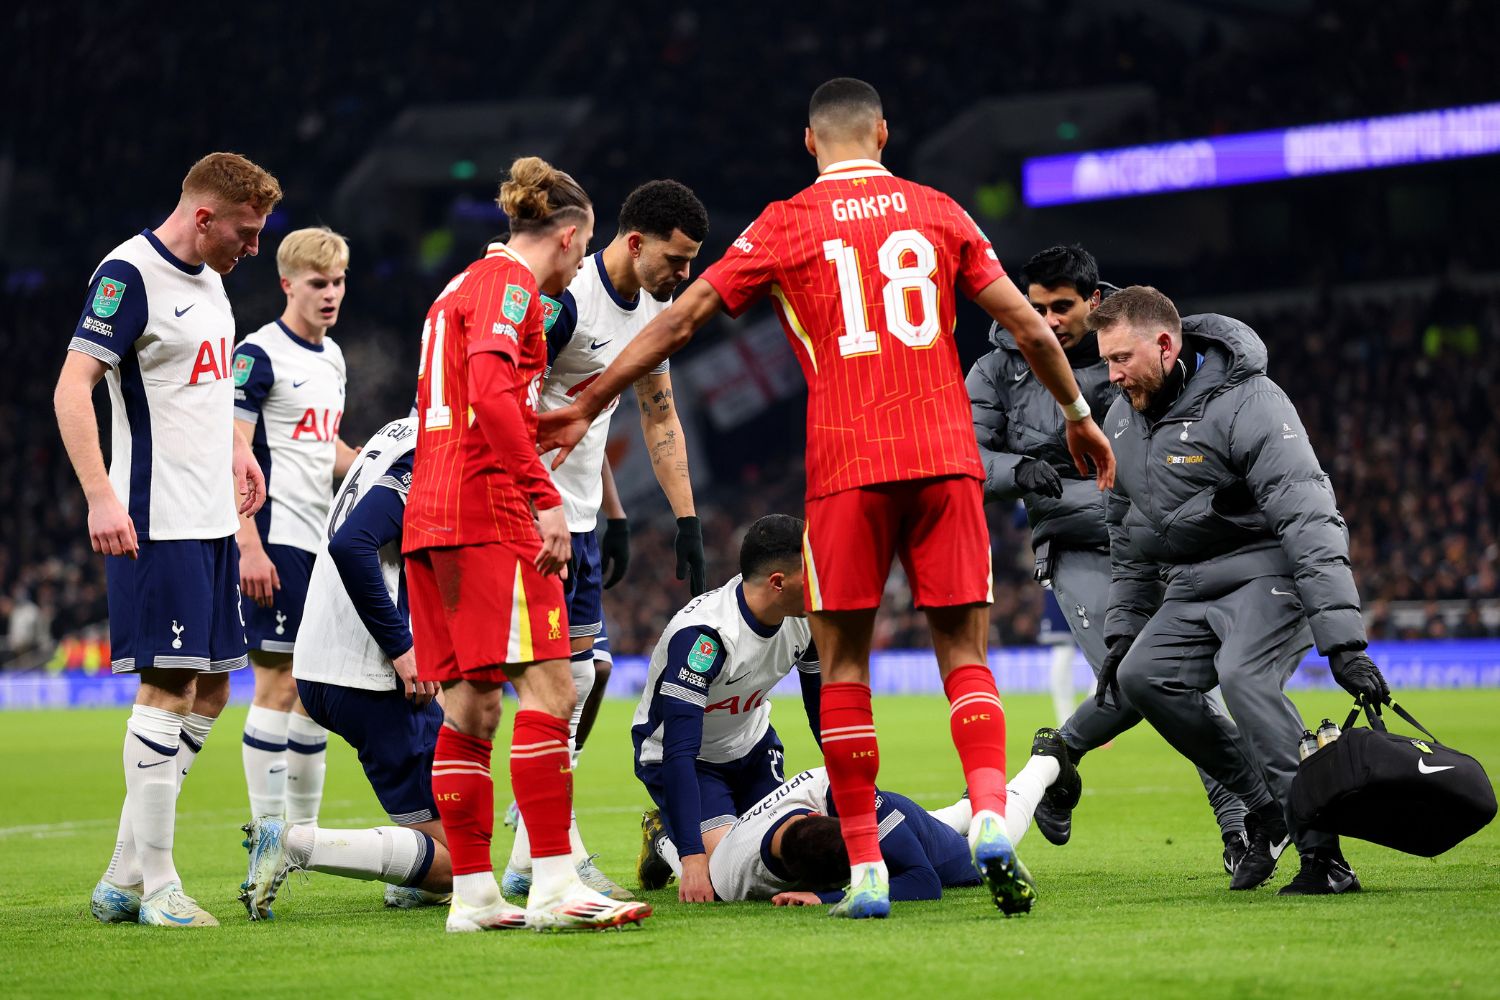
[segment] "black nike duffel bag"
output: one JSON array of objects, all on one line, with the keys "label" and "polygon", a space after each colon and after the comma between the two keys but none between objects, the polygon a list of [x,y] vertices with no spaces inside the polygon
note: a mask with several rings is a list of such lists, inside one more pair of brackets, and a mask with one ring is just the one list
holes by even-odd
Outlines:
[{"label": "black nike duffel bag", "polygon": [[1426,737],[1414,738],[1389,732],[1378,710],[1364,709],[1371,728],[1356,728],[1359,705],[1349,714],[1339,739],[1318,749],[1301,762],[1291,790],[1293,813],[1299,824],[1338,835],[1358,838],[1418,856],[1431,857],[1445,852],[1487,825],[1497,814],[1496,794],[1484,769],[1473,757],[1442,744],[1398,704],[1390,707]]}]

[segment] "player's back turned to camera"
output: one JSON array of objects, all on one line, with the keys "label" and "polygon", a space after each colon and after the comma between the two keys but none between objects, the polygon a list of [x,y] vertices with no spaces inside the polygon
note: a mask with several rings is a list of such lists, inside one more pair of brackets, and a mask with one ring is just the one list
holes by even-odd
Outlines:
[{"label": "player's back turned to camera", "polygon": [[794,669],[799,671],[804,703],[815,737],[818,731],[818,701],[821,678],[804,607],[804,578],[800,555],[803,521],[787,515],[768,515],[757,520],[747,532],[740,551],[741,573],[717,589],[697,597],[674,616],[653,650],[646,683],[632,724],[637,774],[660,809],[660,817],[647,813],[640,875],[644,888],[659,888],[674,872],[683,876],[679,896],[686,902],[708,902],[714,898],[707,865],[714,848],[739,815],[783,782],[784,750],[771,721],[770,690]]}]

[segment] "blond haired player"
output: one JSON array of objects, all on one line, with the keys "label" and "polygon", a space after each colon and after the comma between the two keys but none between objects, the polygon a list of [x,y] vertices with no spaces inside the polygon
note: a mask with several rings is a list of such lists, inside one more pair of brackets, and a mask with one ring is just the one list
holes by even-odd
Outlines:
[{"label": "blond haired player", "polygon": [[[55,390],[54,401],[60,433],[87,500],[90,545],[105,556],[113,672],[139,674],[140,685],[122,749],[126,794],[113,856],[91,900],[91,912],[104,923],[131,922],[171,927],[217,925],[182,888],[172,853],[179,788],[228,696],[228,672],[245,666],[246,648],[239,608],[236,515],[254,515],[265,497],[265,482],[249,447],[235,435],[230,360],[235,320],[220,277],[258,250],[260,232],[282,193],[273,175],[236,153],[210,153],[190,168],[173,212],[159,227],[133,236],[112,250],[96,269]],[[101,378],[108,382],[112,410],[111,463],[106,473],[91,396]]]},{"label": "blond haired player", "polygon": [[346,370],[342,351],[327,334],[337,322],[346,287],[349,247],[342,236],[326,228],[303,228],[286,235],[277,251],[277,265],[287,305],[279,318],[245,337],[234,354],[236,429],[251,445],[267,480],[267,502],[254,517],[241,517],[238,533],[243,615],[256,686],[243,734],[242,758],[253,818],[272,817],[315,825],[323,784],[327,731],[309,719],[299,702],[290,666],[313,564],[329,514],[333,484],[346,473],[357,452],[338,437],[345,399]]}]

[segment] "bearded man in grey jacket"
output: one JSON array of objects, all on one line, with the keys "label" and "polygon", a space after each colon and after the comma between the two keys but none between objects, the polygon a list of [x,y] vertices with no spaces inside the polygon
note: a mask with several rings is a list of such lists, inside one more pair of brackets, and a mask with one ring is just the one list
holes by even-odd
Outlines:
[{"label": "bearded man in grey jacket", "polygon": [[[1361,888],[1334,835],[1296,827],[1288,807],[1303,719],[1282,688],[1314,641],[1340,684],[1362,703],[1388,703],[1389,687],[1365,651],[1367,639],[1349,559],[1347,528],[1294,405],[1266,373],[1267,349],[1253,329],[1214,313],[1180,318],[1172,301],[1154,288],[1135,286],[1116,293],[1089,316],[1112,381],[1123,390],[1102,425],[1111,438],[1119,469],[1105,508],[1111,544],[1112,582],[1105,631],[1110,649],[1099,680],[1098,699],[1122,692],[1171,745],[1246,802],[1250,851],[1237,867],[1230,888],[1250,890],[1269,881],[1288,838],[1297,844],[1302,869],[1280,893],[1293,895],[1353,892]],[[1204,695],[1217,683],[1241,739]]]}]

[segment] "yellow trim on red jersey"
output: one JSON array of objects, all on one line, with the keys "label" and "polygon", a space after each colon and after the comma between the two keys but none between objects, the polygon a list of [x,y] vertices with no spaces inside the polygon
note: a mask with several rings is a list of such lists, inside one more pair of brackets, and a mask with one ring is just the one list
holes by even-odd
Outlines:
[{"label": "yellow trim on red jersey", "polygon": [[499,256],[506,257],[521,265],[529,271],[533,270],[525,258],[507,244],[499,242],[494,242],[488,245],[485,255],[486,259]]},{"label": "yellow trim on red jersey", "polygon": [[811,611],[822,611],[820,588],[807,527],[804,528],[803,550],[805,569],[805,579]]},{"label": "yellow trim on red jersey", "polygon": [[528,663],[535,659],[528,605],[521,563],[517,560],[513,588],[513,602],[507,653],[507,663]]},{"label": "yellow trim on red jersey", "polygon": [[787,324],[795,335],[803,344],[814,372],[818,371],[817,359],[814,351],[812,339],[802,324],[783,289],[778,284],[774,283],[770,286],[770,292],[780,304]]},{"label": "yellow trim on red jersey", "polygon": [[853,159],[832,163],[821,172],[815,182],[871,177],[894,176],[880,162],[872,159]]}]

